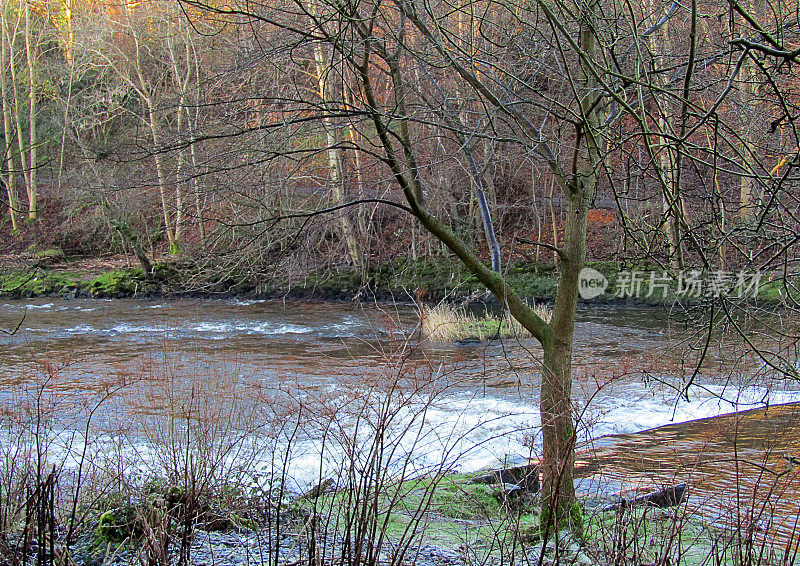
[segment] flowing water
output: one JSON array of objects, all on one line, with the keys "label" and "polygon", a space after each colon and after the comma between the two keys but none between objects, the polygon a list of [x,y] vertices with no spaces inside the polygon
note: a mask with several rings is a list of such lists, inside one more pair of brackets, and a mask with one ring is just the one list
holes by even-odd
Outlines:
[{"label": "flowing water", "polygon": [[[403,455],[395,465],[423,470],[440,464],[466,471],[490,465],[510,454],[535,457],[538,450],[538,398],[540,349],[532,339],[507,339],[485,343],[427,344],[416,335],[417,313],[411,306],[193,299],[122,300],[40,299],[0,304],[0,328],[12,329],[21,321],[18,333],[0,336],[0,420],[14,423],[47,407],[47,423],[72,451],[65,466],[77,465],[76,453],[92,438],[102,453],[125,436],[128,461],[140,466],[148,459],[146,446],[166,437],[165,414],[203,421],[222,420],[226,427],[205,430],[231,442],[224,459],[256,461],[257,445],[269,436],[277,447],[294,430],[290,475],[300,484],[308,484],[342,462],[321,464],[327,449],[336,446],[340,455],[358,443],[369,442],[377,414],[392,415],[385,432]],[[800,455],[791,411],[776,412],[785,423],[766,427],[764,415],[736,420],[735,431],[750,444],[730,443],[731,422],[716,420],[725,426],[678,424],[722,414],[800,400],[796,384],[769,380],[758,361],[724,344],[714,344],[704,356],[694,347],[705,342],[689,328],[669,323],[666,312],[656,309],[595,306],[580,308],[576,328],[574,396],[580,413],[580,445],[593,469],[603,468],[607,492],[631,486],[635,481],[653,486],[684,480],[690,467],[697,495],[739,482],[741,468],[728,466],[731,450],[741,449],[762,468],[793,483],[789,455]],[[670,424],[674,426],[652,436],[614,436]],[[287,427],[299,413],[315,426],[302,429]],[[686,460],[702,452],[710,455],[706,460]],[[274,424],[283,418],[279,434]]]}]

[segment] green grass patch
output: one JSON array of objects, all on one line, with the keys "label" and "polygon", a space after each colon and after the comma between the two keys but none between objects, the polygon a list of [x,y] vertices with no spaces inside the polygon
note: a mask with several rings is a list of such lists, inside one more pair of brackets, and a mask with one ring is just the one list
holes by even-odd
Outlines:
[{"label": "green grass patch", "polygon": [[445,474],[390,483],[372,491],[342,489],[332,493],[325,493],[316,500],[300,499],[295,503],[308,512],[314,513],[329,524],[343,525],[342,515],[353,509],[377,509],[378,513],[372,519],[394,543],[412,531],[419,534],[419,542],[448,549],[457,549],[477,541],[492,541],[498,537],[523,536],[534,541],[538,535],[539,519],[535,512],[536,502],[532,497],[508,509],[495,493],[496,486],[469,483],[476,474]]}]

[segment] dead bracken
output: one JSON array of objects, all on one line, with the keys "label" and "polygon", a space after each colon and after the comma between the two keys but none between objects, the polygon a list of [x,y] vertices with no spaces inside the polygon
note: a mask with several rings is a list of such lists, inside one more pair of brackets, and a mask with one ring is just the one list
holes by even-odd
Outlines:
[{"label": "dead bracken", "polygon": [[[454,307],[445,303],[441,303],[432,308],[423,307],[420,315],[421,321],[421,332],[425,339],[431,342],[449,342],[473,339],[484,341],[499,338],[527,338],[531,336],[525,328],[506,311],[500,318],[488,312],[482,316],[471,313],[465,308]],[[538,304],[533,307],[535,312],[548,323],[552,312],[549,306],[544,304]]]}]

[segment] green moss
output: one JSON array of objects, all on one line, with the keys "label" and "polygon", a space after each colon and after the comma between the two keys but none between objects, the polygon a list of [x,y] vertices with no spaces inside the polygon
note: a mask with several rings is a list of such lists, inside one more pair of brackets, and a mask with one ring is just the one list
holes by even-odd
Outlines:
[{"label": "green moss", "polygon": [[520,273],[507,276],[508,284],[519,293],[522,297],[538,300],[553,300],[556,294],[558,282],[557,275],[552,273]]},{"label": "green moss", "polygon": [[54,264],[66,260],[66,253],[60,248],[53,248],[35,252],[35,256],[40,264]]},{"label": "green moss", "polygon": [[73,273],[60,271],[56,272],[34,269],[13,270],[0,275],[0,295],[8,295],[16,297],[66,294],[82,290],[86,284],[79,276]]},{"label": "green moss", "polygon": [[781,303],[789,301],[795,302],[800,301],[800,288],[798,288],[799,281],[797,276],[787,276],[786,278],[782,277],[776,277],[762,281],[758,293],[758,299],[771,303]]},{"label": "green moss", "polygon": [[132,504],[127,504],[122,506],[107,510],[100,515],[95,530],[96,535],[100,542],[119,544],[129,539],[136,538],[141,535],[141,526],[137,520],[137,513],[135,508]]},{"label": "green moss", "polygon": [[[476,520],[496,516],[500,511],[500,505],[498,500],[485,485],[477,485],[455,481],[451,478],[444,478],[434,489],[434,495],[431,501],[430,510],[445,517]],[[430,489],[429,485],[423,489]]]},{"label": "green moss", "polygon": [[88,290],[91,295],[98,297],[103,297],[123,295],[131,295],[141,292],[146,288],[143,271],[139,268],[131,269],[117,269],[102,274],[91,281],[88,285]]}]

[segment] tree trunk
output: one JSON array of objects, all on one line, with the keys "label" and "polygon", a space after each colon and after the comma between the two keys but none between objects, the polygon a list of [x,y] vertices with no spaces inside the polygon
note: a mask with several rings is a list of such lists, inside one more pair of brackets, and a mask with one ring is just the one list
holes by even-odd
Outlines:
[{"label": "tree trunk", "polygon": [[59,155],[59,160],[56,189],[60,195],[65,164],[66,142],[68,128],[70,109],[72,100],[73,90],[75,82],[75,66],[71,55],[67,55],[68,77],[68,82],[67,95],[64,103],[63,124],[61,136]]},{"label": "tree trunk", "polygon": [[[176,131],[178,136],[183,135],[184,125],[184,118],[188,113],[185,104],[192,72],[190,43],[187,37],[184,49],[186,65],[186,72],[181,74],[178,54],[176,52],[176,47],[172,40],[168,40],[170,61],[173,75],[173,83],[178,91],[179,97],[176,109]],[[176,209],[174,225],[175,241],[180,242],[183,236],[184,210],[183,170],[186,161],[184,148],[177,151],[177,159],[175,181],[175,205]]]},{"label": "tree trunk", "polygon": [[[659,172],[661,177],[664,229],[667,241],[668,254],[671,267],[676,270],[682,269],[683,263],[680,229],[682,214],[679,167],[680,160],[677,154],[676,149],[668,136],[662,135],[659,160]],[[671,42],[669,33],[670,29],[669,20],[663,24],[660,33],[660,45],[656,34],[650,36],[655,52],[660,54],[657,58],[660,69],[666,69],[670,64]],[[671,103],[667,96],[656,93],[656,103],[659,108],[658,127],[658,132],[665,133],[670,131],[674,117],[667,111]],[[664,76],[659,83],[659,87],[665,88],[668,77]],[[655,2],[652,2],[655,14]]]},{"label": "tree trunk", "polygon": [[36,219],[38,212],[38,187],[37,176],[38,158],[37,113],[35,71],[36,61],[35,46],[31,41],[30,18],[30,10],[29,3],[25,1],[25,45],[29,79],[29,141],[30,169],[28,187],[28,219]]},{"label": "tree trunk", "polygon": [[[175,204],[176,210],[174,227],[175,241],[181,241],[183,233],[183,198],[182,179],[185,160],[184,150],[180,149],[177,153],[177,157],[175,185]],[[183,122],[185,98],[185,94],[183,92],[180,97],[176,111],[177,117],[176,131],[179,137],[183,132]]]},{"label": "tree trunk", "polygon": [[203,212],[202,197],[197,179],[197,164],[196,151],[195,147],[196,143],[195,135],[193,130],[190,146],[190,155],[192,167],[192,179],[195,202],[196,213],[202,248],[206,249],[206,237],[205,224],[203,216]]},{"label": "tree trunk", "polygon": [[[748,58],[743,63],[740,72],[744,83],[741,89],[744,95],[743,110],[744,131],[742,137],[742,173],[740,179],[740,200],[739,217],[744,221],[749,221],[756,214],[758,207],[758,158],[756,154],[756,143],[758,132],[764,121],[759,117],[758,98],[758,87],[756,66],[752,59]],[[760,21],[763,21],[764,4],[763,0],[751,0],[749,8],[752,15]]]},{"label": "tree trunk", "polygon": [[[201,194],[198,179],[198,167],[196,149],[200,110],[200,88],[195,88],[194,114],[189,113],[191,135],[190,144],[190,155],[192,171],[192,187],[194,194],[194,200],[196,212],[196,216],[199,230],[202,249],[206,249],[207,242],[205,224],[203,214],[203,197]],[[200,66],[196,48],[191,49],[192,61],[194,67],[196,80],[198,85],[200,84]],[[190,64],[187,60],[187,66]]]},{"label": "tree trunk", "polygon": [[[404,193],[413,214],[427,230],[447,246],[508,310],[510,314],[542,344],[544,351],[544,365],[541,389],[541,412],[543,432],[543,478],[541,526],[545,536],[555,528],[567,527],[580,534],[582,530],[581,515],[574,491],[573,474],[575,435],[571,395],[571,357],[580,272],[585,262],[588,205],[597,188],[598,172],[602,162],[599,140],[602,91],[599,87],[594,67],[597,57],[596,14],[599,10],[599,0],[589,0],[580,6],[576,55],[578,70],[575,83],[575,100],[579,103],[581,120],[576,123],[575,153],[569,175],[564,171],[558,159],[546,142],[539,142],[536,148],[547,161],[567,200],[563,244],[560,250],[561,272],[551,321],[547,324],[510,288],[502,276],[485,266],[454,232],[431,214],[423,205],[418,172],[408,131],[403,89],[399,79],[401,66],[396,56],[383,52],[381,56],[391,71],[394,88],[394,119],[398,128],[391,131],[383,120],[383,110],[376,100],[369,72],[369,50],[358,67],[368,107],[385,155],[385,161]],[[397,0],[397,4],[449,65],[483,97],[486,102],[513,119],[532,139],[541,140],[541,132],[524,116],[506,104],[483,85],[475,73],[469,71],[439,42],[418,15]],[[562,24],[545,0],[538,0],[538,4],[555,29]],[[394,139],[398,140],[402,150],[395,150]],[[397,156],[402,151],[404,162]]]},{"label": "tree trunk", "polygon": [[[362,241],[362,250],[358,250],[364,255],[364,261],[361,261],[362,278],[366,278],[366,273],[369,254],[369,244],[365,242],[369,236],[370,226],[371,223],[367,221],[367,214],[360,204],[356,217],[358,223],[356,227],[357,233],[361,235]],[[363,167],[360,153],[357,149],[353,151],[353,158],[355,171],[357,192],[356,198],[361,199],[365,197],[365,186],[363,176]],[[348,134],[350,142],[354,148],[359,147],[359,135],[353,123],[348,121]],[[352,106],[354,106],[353,100],[354,95],[348,97],[347,92],[344,92],[345,100]]]},{"label": "tree trunk", "polygon": [[[336,126],[329,115],[322,119],[326,137],[328,164],[331,186],[335,203],[341,205],[347,203],[344,184],[343,161],[336,133]],[[327,107],[332,99],[331,86],[329,75],[333,67],[333,63],[326,54],[321,43],[315,41],[313,50],[318,86],[318,93],[322,101],[323,106]],[[341,234],[346,246],[349,257],[354,267],[361,268],[361,257],[359,252],[355,226],[346,209],[341,211],[338,216]],[[315,0],[312,4],[312,13],[318,17],[318,10]]]},{"label": "tree trunk", "polygon": [[6,188],[12,230],[16,231],[19,226],[18,213],[18,204],[16,195],[14,163],[12,149],[14,136],[12,122],[12,111],[7,96],[7,78],[5,72],[8,54],[10,50],[8,46],[9,42],[8,36],[6,14],[5,10],[0,10],[0,95],[2,99],[2,106],[5,147],[4,163],[5,167],[5,176],[3,180]]},{"label": "tree trunk", "polygon": [[151,277],[153,272],[152,265],[138,241],[138,239],[125,222],[121,221],[111,221],[111,226],[118,231],[124,243],[129,246],[136,256],[147,278]]},{"label": "tree trunk", "polygon": [[591,68],[595,62],[598,44],[595,28],[595,13],[599,8],[598,0],[591,0],[582,6],[578,42],[582,53],[578,62],[577,98],[580,102],[582,121],[577,127],[576,136],[577,152],[569,184],[563,188],[567,201],[559,281],[548,335],[541,341],[544,351],[540,406],[543,437],[541,511],[540,519],[542,531],[546,539],[551,529],[568,528],[578,535],[582,534],[582,514],[575,496],[574,483],[574,454],[576,435],[571,395],[572,379],[571,367],[574,329],[579,285],[579,274],[585,264],[588,205],[597,188],[598,171],[602,164],[602,156],[600,140],[600,112],[603,106],[598,99],[599,93],[597,79]]},{"label": "tree trunk", "polygon": [[69,65],[71,65],[73,61],[73,55],[72,50],[74,39],[73,21],[72,4],[72,0],[62,0],[63,4],[62,4],[64,16],[64,20],[66,27],[66,37],[64,38],[65,50],[65,57]]},{"label": "tree trunk", "polygon": [[166,181],[162,161],[162,157],[158,149],[159,141],[158,127],[155,114],[152,103],[149,99],[145,98],[144,102],[147,108],[148,116],[148,123],[151,133],[153,143],[154,159],[156,170],[157,180],[165,225],[165,230],[168,240],[170,254],[176,254],[179,250],[179,244],[176,238],[169,212],[166,188]]},{"label": "tree trunk", "polygon": [[561,271],[550,329],[550,335],[543,342],[543,364],[540,405],[543,449],[541,464],[543,479],[541,495],[541,525],[543,532],[565,527],[577,532],[581,532],[582,526],[575,496],[573,469],[574,463],[575,427],[571,395],[572,379],[571,368],[575,314],[577,305],[579,274],[584,265],[586,249],[585,243],[588,208],[585,186],[579,182],[575,192],[569,194],[560,267]]}]

